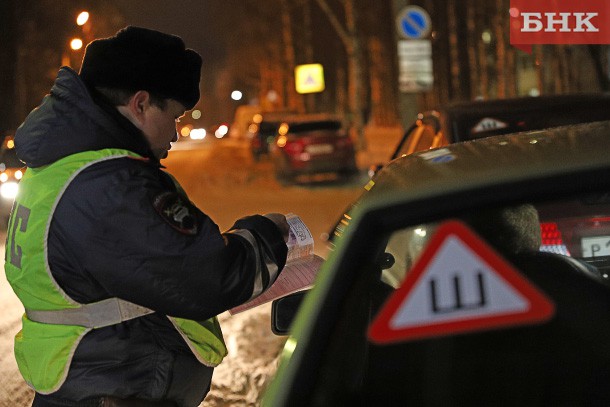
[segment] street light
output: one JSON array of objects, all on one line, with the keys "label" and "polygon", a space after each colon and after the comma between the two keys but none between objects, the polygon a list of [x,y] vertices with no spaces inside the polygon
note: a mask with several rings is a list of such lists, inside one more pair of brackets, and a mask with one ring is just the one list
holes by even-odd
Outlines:
[{"label": "street light", "polygon": [[[90,14],[86,11],[81,11],[76,18],[76,23],[80,28],[78,33],[76,34],[81,36],[70,39],[69,44],[70,51],[65,52],[62,56],[62,65],[66,66],[70,66],[76,70],[79,68],[79,63],[73,64],[72,61],[73,57],[70,52],[78,52],[82,50],[86,40],[89,41],[91,25],[90,20]],[[73,56],[78,60],[78,55]]]},{"label": "street light", "polygon": [[236,101],[242,100],[241,99],[243,95],[242,92],[238,90],[233,90],[231,94],[231,98]]},{"label": "street light", "polygon": [[73,38],[70,42],[70,48],[75,51],[80,50],[83,46],[83,41],[79,38]]},{"label": "street light", "polygon": [[82,26],[88,21],[89,17],[89,13],[86,11],[82,11],[77,17],[76,21],[77,25]]}]

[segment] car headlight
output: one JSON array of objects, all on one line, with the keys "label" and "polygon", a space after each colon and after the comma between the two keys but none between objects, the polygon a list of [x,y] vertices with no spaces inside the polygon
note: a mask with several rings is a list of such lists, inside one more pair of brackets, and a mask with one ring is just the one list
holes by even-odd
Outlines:
[{"label": "car headlight", "polygon": [[14,182],[6,182],[1,185],[0,186],[0,196],[1,196],[6,199],[13,199],[16,197],[18,190],[18,183]]}]

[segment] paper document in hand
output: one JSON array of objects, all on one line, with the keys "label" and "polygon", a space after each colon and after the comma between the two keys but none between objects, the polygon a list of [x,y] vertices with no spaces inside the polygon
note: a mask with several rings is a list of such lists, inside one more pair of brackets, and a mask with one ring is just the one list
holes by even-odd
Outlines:
[{"label": "paper document in hand", "polygon": [[278,278],[270,288],[257,297],[250,301],[229,310],[232,315],[242,312],[282,297],[294,292],[309,288],[312,286],[316,275],[324,259],[316,255],[312,255],[307,257],[295,260],[287,264]]},{"label": "paper document in hand", "polygon": [[290,214],[286,216],[290,228],[289,237],[287,244],[288,248],[287,262],[283,270],[270,288],[257,297],[239,306],[233,308],[228,311],[232,314],[239,313],[282,297],[294,292],[311,287],[319,269],[324,260],[313,253],[314,240],[308,228],[298,216]]},{"label": "paper document in hand", "polygon": [[289,237],[287,243],[288,248],[287,263],[294,260],[313,254],[314,248],[314,240],[308,228],[299,217],[293,214],[289,214],[285,216],[290,227],[289,232]]}]

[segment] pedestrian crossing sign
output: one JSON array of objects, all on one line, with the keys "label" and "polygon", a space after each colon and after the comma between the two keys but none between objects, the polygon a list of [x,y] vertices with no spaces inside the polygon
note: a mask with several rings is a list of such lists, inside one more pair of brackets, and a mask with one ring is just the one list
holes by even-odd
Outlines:
[{"label": "pedestrian crossing sign", "polygon": [[323,68],[321,64],[313,63],[315,64],[310,64],[298,65],[295,69],[295,81],[296,91],[300,94],[322,92],[325,88]]},{"label": "pedestrian crossing sign", "polygon": [[400,342],[417,339],[520,325],[540,323],[551,318],[554,313],[554,305],[544,294],[465,225],[457,221],[448,221],[439,228],[402,284],[390,297],[370,326],[368,336],[371,341],[378,343]]}]

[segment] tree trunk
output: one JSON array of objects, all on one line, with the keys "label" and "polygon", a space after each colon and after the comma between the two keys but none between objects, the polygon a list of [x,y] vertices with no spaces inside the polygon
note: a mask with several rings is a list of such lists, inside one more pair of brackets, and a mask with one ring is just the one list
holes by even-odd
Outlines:
[{"label": "tree trunk", "polygon": [[363,66],[364,62],[361,41],[356,28],[358,18],[356,9],[354,6],[354,0],[343,0],[345,16],[345,27],[341,24],[339,20],[328,4],[326,0],[316,0],[316,2],[325,14],[345,47],[347,58],[347,68],[349,115],[349,120],[351,129],[355,134],[357,149],[366,149],[366,142],[364,137],[363,102],[364,95],[363,88],[365,82]]},{"label": "tree trunk", "polygon": [[346,76],[345,71],[343,67],[339,66],[336,73],[337,78],[336,81],[336,104],[337,108],[336,113],[343,117],[346,113],[348,107],[346,89]]},{"label": "tree trunk", "polygon": [[458,7],[458,2],[454,0],[454,6],[456,37],[457,61],[459,65],[459,74],[458,85],[459,93],[458,100],[470,100],[472,95],[471,90],[471,70],[476,66],[471,64],[470,52],[469,50],[470,36],[469,32],[467,7],[463,4],[464,0],[460,1]]},{"label": "tree trunk", "polygon": [[284,52],[285,64],[284,66],[285,88],[287,104],[287,108],[292,111],[303,112],[304,109],[302,100],[297,93],[295,87],[295,83],[294,70],[296,66],[295,53],[292,32],[292,24],[290,15],[290,11],[287,0],[280,0],[282,17],[282,37],[284,45]]},{"label": "tree trunk", "polygon": [[466,15],[467,27],[467,44],[466,44],[470,69],[469,70],[470,98],[472,99],[481,95],[480,83],[478,80],[481,70],[478,64],[476,43],[477,44],[481,42],[481,37],[477,28],[476,20],[476,12],[477,8],[474,0],[468,0],[466,5],[467,9]]},{"label": "tree trunk", "polygon": [[503,7],[503,0],[496,0],[496,12],[494,20],[496,43],[496,66],[497,88],[497,98],[506,98],[506,50],[505,45],[504,22],[506,11]]},{"label": "tree trunk", "polygon": [[[304,63],[314,63],[314,53],[312,39],[311,0],[302,0],[303,16],[303,32],[304,30],[303,41],[305,50],[304,54],[305,58]],[[315,112],[315,94],[308,94],[304,96],[305,100],[305,110],[308,112]]]},{"label": "tree trunk", "polygon": [[357,148],[360,150],[366,150],[366,141],[364,135],[364,110],[363,112],[364,100],[364,62],[361,40],[356,29],[357,23],[357,11],[354,5],[354,0],[344,0],[346,24],[350,39],[350,45],[348,48],[348,90],[351,114],[352,118],[351,120],[357,139]]},{"label": "tree trunk", "polygon": [[447,0],[448,31],[449,45],[450,76],[450,100],[460,99],[460,69],[457,32],[457,24],[455,11],[456,7],[455,0]]},{"label": "tree trunk", "polygon": [[477,81],[479,84],[479,95],[485,100],[489,99],[490,95],[489,90],[489,70],[487,44],[482,39],[483,31],[488,29],[480,23],[486,18],[485,5],[482,5],[477,8],[476,18],[478,23],[479,28],[477,31],[477,39],[475,43],[476,45],[478,65],[478,77]]},{"label": "tree trunk", "polygon": [[432,51],[435,89],[436,99],[439,102],[437,106],[446,104],[451,99],[451,62],[449,56],[449,35],[448,10],[445,5],[438,5],[431,15],[433,22],[433,26],[437,27],[435,30],[435,37],[432,42],[433,52]]}]

